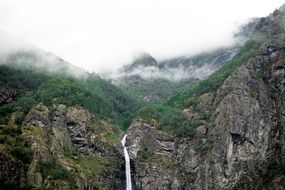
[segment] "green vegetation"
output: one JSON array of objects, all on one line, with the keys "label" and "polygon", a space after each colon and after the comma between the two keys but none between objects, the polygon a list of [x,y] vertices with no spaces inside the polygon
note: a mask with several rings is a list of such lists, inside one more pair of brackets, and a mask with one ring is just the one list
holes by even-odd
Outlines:
[{"label": "green vegetation", "polygon": [[[6,189],[29,189],[29,185],[27,179],[26,174],[19,172],[22,171],[27,171],[28,168],[32,160],[34,152],[30,147],[29,143],[22,135],[22,127],[17,126],[0,125],[0,142],[1,154],[2,158],[1,162],[6,165],[13,164],[18,168],[15,174],[14,178],[7,178],[9,179],[2,178],[3,181],[0,182],[0,186]],[[12,155],[7,161],[4,155]],[[22,179],[20,185],[20,178]],[[0,171],[3,172],[5,171]]]},{"label": "green vegetation", "polygon": [[[7,62],[11,65],[0,65],[0,86],[9,88],[10,89],[16,89],[21,97],[11,103],[0,106],[0,124],[8,124],[9,116],[16,108],[20,108],[23,114],[19,117],[17,122],[21,123],[24,117],[30,110],[34,106],[41,102],[48,106],[52,105],[54,103],[62,103],[68,105],[79,105],[87,109],[96,116],[100,118],[111,118],[123,129],[127,128],[135,115],[136,111],[140,108],[141,104],[135,97],[128,95],[114,85],[94,74],[86,74],[86,76],[82,78],[78,78],[62,73],[53,73],[47,72],[42,69],[26,66],[21,67],[13,64],[13,60],[17,60],[10,58]],[[28,56],[22,58],[25,60],[31,62],[35,60],[31,54],[21,54],[16,56]],[[38,63],[32,63],[35,65]]]},{"label": "green vegetation", "polygon": [[108,121],[100,120],[96,120],[98,121],[94,122],[89,126],[88,126],[92,131],[92,129],[96,131],[96,135],[91,138],[95,138],[95,141],[103,141],[107,143],[107,144],[112,146],[116,144],[121,144],[117,135],[120,132],[115,130],[117,130],[117,128],[110,126],[109,127]]},{"label": "green vegetation", "polygon": [[203,154],[201,155],[205,154],[214,147],[214,142],[211,140],[206,139],[206,141],[202,143],[196,145],[195,150],[201,154]]},{"label": "green vegetation", "polygon": [[190,98],[197,97],[207,92],[214,92],[223,84],[224,80],[232,74],[238,67],[247,63],[248,63],[249,59],[252,58],[258,54],[258,49],[260,45],[260,42],[253,40],[249,40],[232,59],[229,61],[220,69],[206,79],[194,85],[187,90],[186,90],[171,98],[168,104],[174,106],[182,107],[188,104],[189,105],[188,99]]},{"label": "green vegetation", "polygon": [[161,102],[168,100],[169,98],[173,96],[178,92],[182,90],[187,86],[194,84],[198,80],[196,79],[192,79],[177,81],[173,81],[166,79],[160,78],[148,80],[147,79],[143,79],[138,75],[134,75],[136,76],[132,76],[124,78],[124,83],[120,84],[120,86],[130,94],[133,94],[139,97],[148,103]]},{"label": "green vegetation", "polygon": [[75,158],[80,154],[77,153],[73,147],[69,147],[71,148],[64,148],[64,152],[63,153],[65,157],[70,158]]},{"label": "green vegetation", "polygon": [[139,153],[141,153],[141,157],[144,161],[145,160],[149,159],[154,156],[154,152],[152,151],[147,150]]},{"label": "green vegetation", "polygon": [[[115,186],[116,186],[120,179],[116,179],[116,173],[121,172],[117,170],[121,167],[119,167],[120,163],[120,160],[116,160],[109,158],[97,156],[93,156],[95,157],[85,158],[81,157],[77,162],[81,168],[82,170],[90,172],[88,173],[94,177],[92,178],[97,180],[95,189],[109,189]],[[103,178],[103,176],[108,176],[108,178]]]},{"label": "green vegetation", "polygon": [[107,160],[104,158],[100,157],[96,156],[98,157],[86,158],[82,158],[78,161],[79,165],[80,165],[89,171],[93,174],[98,175],[103,172],[106,168],[108,164],[108,160]]},{"label": "green vegetation", "polygon": [[269,93],[270,98],[271,96],[271,99],[276,100],[279,95],[279,93],[275,88],[273,91],[272,89]]},{"label": "green vegetation", "polygon": [[[253,40],[249,40],[232,59],[225,64],[222,68],[210,76],[206,79],[192,86],[188,89],[178,94],[165,103],[149,105],[142,108],[138,111],[138,116],[152,124],[156,124],[158,129],[176,134],[180,136],[193,138],[196,134],[196,129],[197,127],[207,123],[210,117],[211,110],[199,110],[196,108],[197,104],[197,100],[199,96],[207,92],[215,92],[223,83],[225,79],[231,75],[237,68],[244,64],[248,63],[249,59],[257,55],[260,42]],[[182,113],[181,108],[192,106],[193,110],[198,116],[190,119],[189,119]],[[207,142],[198,146],[197,149],[199,152],[204,153],[211,149],[213,145],[212,141],[207,141]]]},{"label": "green vegetation", "polygon": [[36,90],[38,86],[39,86],[50,78],[45,72],[38,70],[34,70],[30,72],[32,70],[26,70],[26,73],[24,70],[5,65],[0,65],[0,86],[6,86],[10,88],[18,89],[21,93],[23,93],[27,91],[32,91]]},{"label": "green vegetation", "polygon": [[49,159],[51,160],[41,161],[39,162],[37,166],[37,171],[38,171],[42,174],[43,178],[51,177],[53,181],[54,180],[63,180],[67,182],[68,182],[70,190],[71,189],[76,189],[76,185],[75,183],[73,174],[61,165],[59,164],[54,160],[53,160]]},{"label": "green vegetation", "polygon": [[[190,78],[179,80],[173,80],[165,78],[156,78],[146,79],[139,75],[127,75],[122,77],[119,83],[119,86],[128,92],[136,95],[144,99],[147,103],[161,102],[166,101],[179,92],[192,85],[200,81],[194,76],[189,76]],[[234,47],[220,48],[216,50],[204,52],[198,54],[190,57],[179,57],[164,61],[158,62],[149,55],[145,57],[135,60],[131,65],[127,65],[124,69],[125,72],[128,73],[132,70],[139,67],[153,66],[157,68],[160,72],[170,69],[178,69],[182,66],[188,69],[192,67],[202,68],[204,66],[209,63],[214,63],[215,67],[217,68],[225,63],[229,59],[231,58],[231,54],[235,52],[239,47],[235,46]]]},{"label": "green vegetation", "polygon": [[22,162],[23,165],[28,165],[31,161],[33,156],[33,152],[30,147],[29,142],[21,136],[22,132],[22,130],[20,126],[12,126],[0,125],[0,144],[3,144],[8,152],[10,152],[12,156],[13,156]]},{"label": "green vegetation", "polygon": [[106,136],[104,136],[108,143],[113,144],[114,144],[118,142],[118,137],[115,133],[111,132],[108,132],[104,135]]},{"label": "green vegetation", "polygon": [[[16,67],[13,63],[22,56],[31,63],[39,58],[34,58],[32,54],[17,55],[15,59],[12,58],[7,61],[13,66],[1,65],[0,76],[1,86],[18,89],[21,97],[9,104],[0,106],[0,121],[3,125],[8,122],[10,113],[14,112],[15,109],[20,107],[21,113],[17,119],[17,123],[21,123],[25,115],[29,110],[40,102],[42,102],[46,105],[51,105],[54,103],[62,103],[68,105],[79,105],[87,109],[96,116],[100,118],[112,118],[123,130],[127,129],[142,104],[138,99],[133,96],[127,94],[107,81],[94,74],[86,74],[86,77],[81,79],[64,74],[46,72],[42,70],[33,68],[32,69],[28,66],[21,68]],[[159,128],[166,131],[177,131],[178,134],[184,136],[194,136],[195,132],[194,128],[201,124],[203,119],[188,121],[180,110],[183,107],[191,105],[195,108],[198,96],[206,92],[214,92],[234,70],[241,65],[247,63],[250,58],[257,54],[257,49],[260,44],[256,41],[250,39],[235,57],[227,63],[218,71],[205,80],[198,83],[187,90],[171,98],[166,104],[159,104],[147,106],[140,110],[138,115],[146,119],[153,118],[158,119]],[[169,89],[166,82],[166,86],[160,87],[164,89]],[[151,89],[154,85],[146,85]]]},{"label": "green vegetation", "polygon": [[190,120],[184,115],[180,109],[161,104],[152,104],[154,105],[149,105],[144,107],[139,111],[138,116],[143,119],[154,125],[156,124],[152,122],[155,121],[158,123],[157,128],[163,131],[174,133],[180,136],[185,137],[194,137],[196,133],[195,129],[199,126],[203,124],[203,121],[202,121],[198,119]]},{"label": "green vegetation", "polygon": [[71,173],[61,165],[55,162],[57,161],[54,160],[49,160],[45,161],[41,161],[38,163],[37,170],[42,173],[43,177],[45,178],[49,176],[53,178],[51,179],[58,180],[56,179],[68,180],[72,181],[73,178]]},{"label": "green vegetation", "polygon": [[265,167],[260,167],[255,169],[256,173],[253,173],[243,174],[238,184],[233,188],[234,190],[243,189],[253,190],[260,189],[270,189],[268,188],[272,185],[271,183],[275,176],[281,176],[285,175],[285,162],[282,160],[271,159],[273,160]]}]

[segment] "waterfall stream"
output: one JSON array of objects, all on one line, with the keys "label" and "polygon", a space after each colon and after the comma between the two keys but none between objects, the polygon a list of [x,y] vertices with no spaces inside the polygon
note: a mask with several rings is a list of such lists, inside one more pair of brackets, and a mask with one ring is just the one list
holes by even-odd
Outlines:
[{"label": "waterfall stream", "polygon": [[127,151],[127,149],[125,145],[127,135],[124,135],[124,136],[121,142],[124,148],[125,165],[126,179],[126,190],[132,190],[131,178],[130,167],[130,160],[129,155]]}]

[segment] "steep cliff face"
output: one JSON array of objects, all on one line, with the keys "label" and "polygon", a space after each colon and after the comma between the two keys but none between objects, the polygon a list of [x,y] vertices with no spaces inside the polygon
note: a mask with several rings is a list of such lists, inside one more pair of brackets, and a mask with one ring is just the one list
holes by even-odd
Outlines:
[{"label": "steep cliff face", "polygon": [[285,188],[284,139],[285,81],[285,40],[284,25],[285,15],[284,8],[280,8],[268,17],[261,19],[252,38],[262,41],[258,55],[232,73],[216,91],[207,91],[195,98],[197,102],[195,106],[184,107],[183,113],[191,120],[203,113],[208,115],[207,119],[196,128],[196,136],[187,138],[173,134],[160,131],[157,123],[144,120],[135,120],[128,130],[128,139],[129,151],[134,164],[133,167],[135,184],[138,189],[281,189]]},{"label": "steep cliff face", "polygon": [[[51,107],[47,107],[42,104],[39,104],[29,112],[24,121],[22,127],[18,126],[18,130],[22,131],[17,137],[25,140],[28,148],[31,147],[30,160],[23,164],[20,158],[12,153],[6,139],[1,152],[1,170],[4,174],[1,177],[1,186],[6,187],[11,187],[16,186],[30,188],[63,189],[94,189],[98,188],[117,189],[124,189],[124,161],[121,144],[117,135],[113,130],[114,126],[109,121],[105,121],[97,119],[85,109],[81,107],[75,106],[68,107],[62,104],[54,105]],[[6,138],[11,138],[2,130],[7,130],[12,127],[7,125],[1,128],[2,135],[6,134]],[[10,168],[15,168],[18,174],[15,175],[15,171]],[[12,183],[19,181],[19,184]],[[14,126],[17,124],[9,123]]]}]

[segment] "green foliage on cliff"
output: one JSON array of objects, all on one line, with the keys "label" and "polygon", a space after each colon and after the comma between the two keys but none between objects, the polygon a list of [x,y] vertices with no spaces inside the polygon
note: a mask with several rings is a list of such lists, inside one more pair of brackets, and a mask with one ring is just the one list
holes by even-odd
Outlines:
[{"label": "green foliage on cliff", "polygon": [[154,156],[154,152],[152,151],[147,150],[145,151],[139,152],[139,157],[140,155],[141,159],[145,160],[149,159]]},{"label": "green foliage on cliff", "polygon": [[[116,173],[120,172],[119,170],[122,163],[123,165],[122,160],[116,160],[112,158],[108,157],[109,158],[98,156],[94,156],[92,157],[86,158],[80,157],[77,161],[77,163],[80,167],[79,171],[80,170],[87,171],[89,174],[93,176],[94,181],[96,181],[95,185],[95,189],[112,189],[119,184],[119,179],[116,178]],[[102,176],[108,176],[109,178],[107,179]]]},{"label": "green foliage on cliff", "polygon": [[49,159],[45,161],[40,161],[37,166],[37,171],[41,173],[44,179],[48,177],[52,179],[53,180],[62,180],[67,182],[68,184],[69,189],[77,189],[76,186],[73,174],[61,165],[56,162],[55,160]]},{"label": "green foliage on cliff", "polygon": [[16,126],[0,125],[0,144],[3,144],[8,152],[10,152],[12,156],[13,156],[19,160],[25,165],[29,164],[31,162],[33,155],[33,151],[30,147],[28,141],[21,136],[22,132],[22,130],[20,126]]},{"label": "green foliage on cliff", "polygon": [[13,67],[6,65],[0,65],[0,86],[6,86],[12,88],[17,89],[22,93],[26,92],[27,91],[33,91],[37,89],[43,82],[47,81],[50,77],[45,72],[38,70],[33,70],[32,72],[28,70],[24,71],[21,69],[17,69]]},{"label": "green foliage on cliff", "polygon": [[8,176],[1,175],[0,187],[4,189],[29,189],[29,185],[28,183],[26,174],[21,172],[27,170],[32,160],[34,152],[30,147],[29,142],[22,136],[23,130],[22,132],[22,127],[18,126],[0,125],[0,133],[1,165],[1,172],[5,175],[6,170],[8,166],[12,163],[14,168],[10,168],[14,173],[13,179]]},{"label": "green foliage on cliff", "polygon": [[196,151],[203,155],[204,154],[205,154],[214,147],[214,142],[212,140],[208,140],[208,138],[206,141],[196,145],[195,148]]},{"label": "green foliage on cliff", "polygon": [[138,116],[143,119],[149,122],[151,124],[153,120],[157,122],[158,122],[158,124],[157,128],[163,131],[174,133],[175,133],[180,136],[187,137],[194,137],[196,132],[196,130],[195,130],[202,122],[198,120],[190,120],[184,115],[180,109],[161,104],[152,104],[154,105],[149,105],[144,107],[139,111]]},{"label": "green foliage on cliff", "polygon": [[206,79],[194,85],[185,91],[178,94],[169,100],[168,104],[174,106],[182,107],[190,103],[187,101],[193,101],[188,99],[191,97],[197,97],[202,94],[208,92],[214,92],[223,84],[224,80],[232,74],[238,67],[247,63],[248,63],[249,59],[254,57],[258,54],[260,43],[261,42],[251,39],[245,44],[235,56],[217,71]]},{"label": "green foliage on cliff", "polygon": [[49,176],[53,178],[55,180],[59,179],[72,181],[73,177],[71,173],[61,165],[56,163],[56,161],[52,160],[47,160],[45,161],[40,161],[37,166],[37,169],[43,176],[45,178]]},{"label": "green foliage on cliff", "polygon": [[246,189],[250,190],[263,189],[270,189],[272,186],[272,182],[275,177],[276,177],[278,181],[278,177],[283,176],[285,175],[285,164],[284,160],[274,159],[272,159],[268,164],[263,166],[264,167],[259,167],[254,170],[254,172],[246,173],[244,173],[241,177],[240,181],[236,184],[233,190]]}]

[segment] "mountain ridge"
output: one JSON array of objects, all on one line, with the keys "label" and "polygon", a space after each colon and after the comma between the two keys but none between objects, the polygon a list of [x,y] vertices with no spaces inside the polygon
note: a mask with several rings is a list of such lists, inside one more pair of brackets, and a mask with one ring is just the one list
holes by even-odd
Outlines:
[{"label": "mountain ridge", "polygon": [[[250,38],[233,57],[207,78],[196,82],[165,101],[149,104],[143,103],[136,97],[94,74],[88,74],[78,78],[66,71],[64,67],[57,72],[50,72],[48,67],[39,67],[41,59],[35,57],[22,54],[0,66],[0,189],[126,189],[125,165],[123,147],[120,141],[127,134],[125,145],[131,158],[132,189],[192,189],[196,190],[225,189],[268,189],[277,190],[285,188],[285,132],[285,24],[285,10],[284,6],[275,11],[267,17],[261,18],[256,25]],[[18,63],[29,63],[21,68]],[[163,88],[169,88],[168,83]],[[22,55],[25,61],[21,62]]]},{"label": "mountain ridge", "polygon": [[[253,19],[241,27],[239,31],[235,35],[236,42],[232,45],[228,47],[217,48],[210,51],[206,51],[192,56],[182,56],[164,60],[156,60],[148,54],[142,54],[139,58],[134,60],[131,64],[123,66],[111,79],[114,83],[123,89],[140,97],[146,102],[157,102],[166,100],[180,91],[200,80],[204,79],[217,70],[234,56],[249,37],[253,30],[259,19]],[[169,86],[168,90],[164,90],[165,86]]]}]

